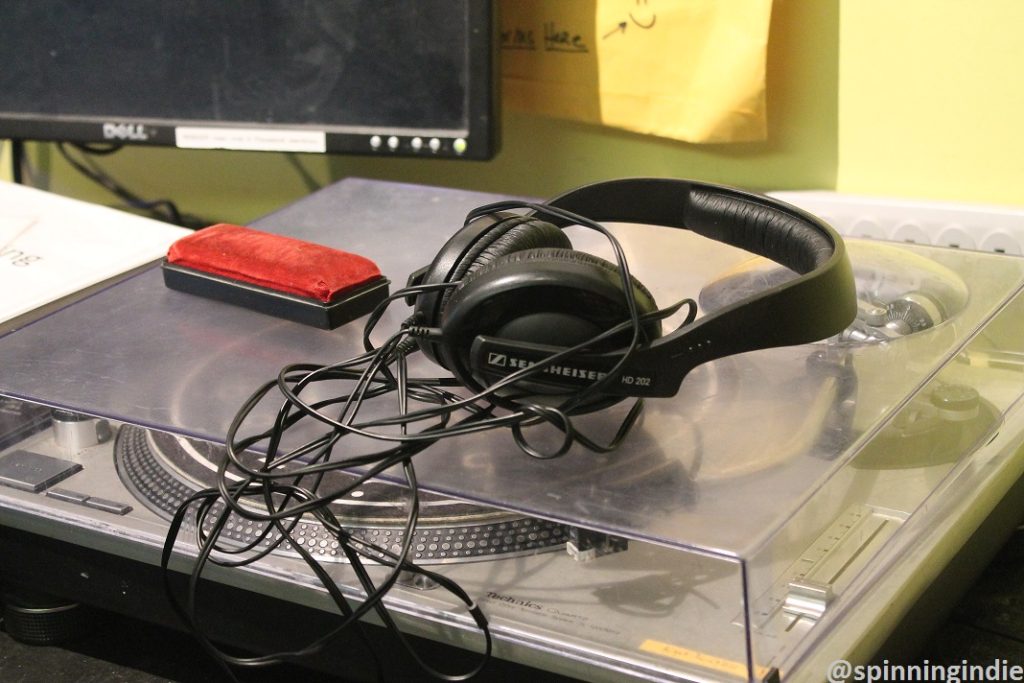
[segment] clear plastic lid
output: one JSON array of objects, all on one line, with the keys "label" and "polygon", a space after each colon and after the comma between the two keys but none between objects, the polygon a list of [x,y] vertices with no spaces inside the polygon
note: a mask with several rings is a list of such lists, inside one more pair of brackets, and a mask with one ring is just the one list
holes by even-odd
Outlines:
[{"label": "clear plastic lid", "polygon": [[[557,461],[538,461],[521,453],[506,430],[444,440],[416,456],[420,484],[425,489],[528,514],[705,553],[741,558],[773,534],[940,368],[950,362],[982,324],[1021,287],[1024,260],[913,246],[848,241],[863,306],[855,326],[839,337],[813,344],[753,352],[708,363],[692,372],[675,398],[648,400],[642,420],[619,451],[604,456],[576,449]],[[164,288],[159,269],[153,268],[0,339],[1,393],[170,432],[223,443],[229,423],[248,394],[290,362],[331,363],[361,352],[361,324],[351,324],[334,331],[319,330]],[[471,208],[500,198],[477,193],[347,179],[253,225],[368,256],[399,288],[410,272],[428,263]],[[692,296],[707,310],[781,275],[748,254],[682,231],[650,226],[615,226],[634,272],[662,304]],[[600,439],[610,437],[629,404],[579,418],[578,427]],[[609,258],[610,252],[599,235],[571,227],[575,247]],[[392,331],[410,312],[397,303],[379,326]],[[412,369],[423,377],[445,372],[421,358]],[[269,424],[275,406],[267,404],[255,418]],[[353,440],[351,452],[367,446]]]}]

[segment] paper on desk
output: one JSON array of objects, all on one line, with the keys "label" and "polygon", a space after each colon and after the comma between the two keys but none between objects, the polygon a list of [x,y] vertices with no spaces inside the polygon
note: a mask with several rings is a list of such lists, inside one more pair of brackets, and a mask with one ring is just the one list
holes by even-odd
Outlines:
[{"label": "paper on desk", "polygon": [[157,221],[7,182],[0,182],[0,321],[8,320],[48,303],[163,256],[170,244],[191,231]]},{"label": "paper on desk", "polygon": [[731,142],[759,140],[766,136],[765,93],[765,66],[772,0],[505,0],[501,6],[501,40],[504,101],[511,107],[530,112],[623,128],[632,131],[694,142]]}]

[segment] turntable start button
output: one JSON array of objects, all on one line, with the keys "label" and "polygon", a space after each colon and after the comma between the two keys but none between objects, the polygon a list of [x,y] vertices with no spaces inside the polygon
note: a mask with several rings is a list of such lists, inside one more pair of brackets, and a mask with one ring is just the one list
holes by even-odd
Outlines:
[{"label": "turntable start button", "polygon": [[100,498],[90,497],[82,503],[87,507],[112,513],[118,515],[124,515],[131,511],[132,507],[127,504]]}]

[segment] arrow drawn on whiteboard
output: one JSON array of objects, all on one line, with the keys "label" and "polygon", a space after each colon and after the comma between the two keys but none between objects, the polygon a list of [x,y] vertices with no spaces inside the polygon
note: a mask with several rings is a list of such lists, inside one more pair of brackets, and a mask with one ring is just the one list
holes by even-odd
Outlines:
[{"label": "arrow drawn on whiteboard", "polygon": [[606,39],[618,32],[624,33],[627,26],[627,22],[623,21],[618,24],[616,28],[611,31],[603,36],[603,39]]},{"label": "arrow drawn on whiteboard", "polygon": [[[648,14],[648,0],[634,0],[638,10],[636,14],[632,11],[628,13],[629,20],[639,28],[645,30],[653,28],[656,23],[657,15],[653,11]],[[618,33],[625,33],[629,22],[620,21],[614,29],[603,35],[604,40]]]}]

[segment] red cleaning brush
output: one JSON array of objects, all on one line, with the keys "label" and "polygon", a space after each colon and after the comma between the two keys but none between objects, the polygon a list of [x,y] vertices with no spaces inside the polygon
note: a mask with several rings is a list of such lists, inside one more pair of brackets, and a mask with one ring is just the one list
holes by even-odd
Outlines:
[{"label": "red cleaning brush", "polygon": [[235,225],[219,224],[196,232],[177,241],[171,246],[162,267],[166,287],[233,304],[268,314],[326,329],[332,329],[367,313],[388,296],[389,283],[372,260],[359,255],[305,241]]}]

